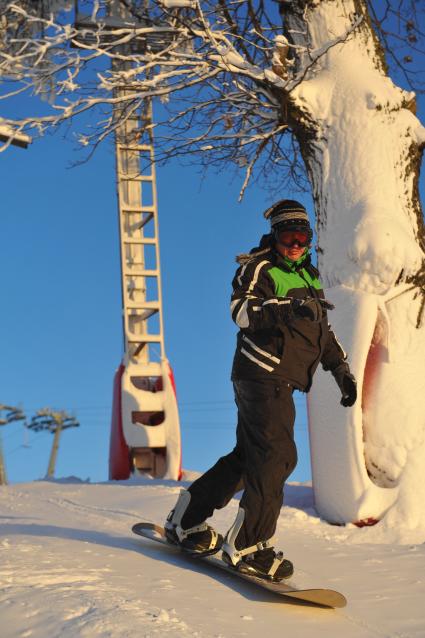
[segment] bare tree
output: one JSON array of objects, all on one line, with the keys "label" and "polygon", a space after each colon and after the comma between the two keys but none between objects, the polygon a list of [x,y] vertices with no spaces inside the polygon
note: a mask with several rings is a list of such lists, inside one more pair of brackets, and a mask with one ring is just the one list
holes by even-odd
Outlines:
[{"label": "bare tree", "polygon": [[[281,0],[275,3],[258,0],[157,0],[153,2],[121,0],[79,2],[82,15],[75,16],[69,1],[1,2],[0,70],[3,80],[3,99],[28,94],[28,117],[3,121],[19,133],[42,135],[46,130],[67,124],[88,155],[149,99],[162,101],[155,129],[159,160],[180,156],[211,166],[241,169],[244,173],[241,195],[254,173],[281,191],[311,187],[315,203],[319,265],[330,296],[338,302],[334,321],[350,352],[361,396],[353,411],[333,414],[318,395],[333,392],[320,375],[309,398],[312,427],[313,470],[317,505],[324,517],[337,522],[380,517],[386,511],[404,507],[420,467],[425,467],[425,424],[419,410],[410,408],[423,389],[425,270],[425,236],[417,185],[425,133],[416,115],[415,95],[424,91],[424,5],[410,0]],[[397,428],[402,412],[411,415],[402,433]],[[89,113],[89,124],[80,127],[78,117]]]}]

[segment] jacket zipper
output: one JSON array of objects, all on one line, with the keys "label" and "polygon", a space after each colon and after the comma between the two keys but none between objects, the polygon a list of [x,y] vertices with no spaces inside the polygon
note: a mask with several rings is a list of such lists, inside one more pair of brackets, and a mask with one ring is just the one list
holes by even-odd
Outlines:
[{"label": "jacket zipper", "polygon": [[[308,384],[306,390],[307,392],[311,388],[312,382],[312,376],[311,371],[314,366],[320,361],[322,353],[321,345],[323,334],[322,322],[320,322],[319,348],[319,355],[313,362],[308,369],[307,373],[308,375]],[[318,299],[319,297],[314,290],[310,285],[300,270],[298,273],[301,279],[303,279],[307,285],[309,291],[313,298]]]}]

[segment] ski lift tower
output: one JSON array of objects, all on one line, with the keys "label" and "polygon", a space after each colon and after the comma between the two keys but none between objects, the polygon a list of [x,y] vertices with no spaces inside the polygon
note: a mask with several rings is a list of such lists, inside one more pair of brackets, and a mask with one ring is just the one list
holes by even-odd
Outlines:
[{"label": "ski lift tower", "polygon": [[[181,478],[181,448],[179,418],[173,374],[165,354],[164,341],[156,182],[151,99],[145,99],[140,110],[128,112],[128,100],[114,107],[116,163],[122,284],[122,303],[124,350],[123,360],[115,375],[110,442],[109,477],[115,480],[128,479],[131,474],[148,474],[154,477]],[[105,16],[81,16],[76,3],[76,24],[83,43],[105,37],[110,47],[114,29],[146,27],[146,23],[136,22],[126,3],[116,0],[107,0],[104,4]],[[162,49],[172,36],[171,31],[161,31],[141,38],[129,45],[120,45],[120,52],[142,54],[147,51],[155,52]],[[115,89],[115,97],[134,94],[137,89],[129,82]],[[127,71],[134,62],[113,60],[113,69]]]}]

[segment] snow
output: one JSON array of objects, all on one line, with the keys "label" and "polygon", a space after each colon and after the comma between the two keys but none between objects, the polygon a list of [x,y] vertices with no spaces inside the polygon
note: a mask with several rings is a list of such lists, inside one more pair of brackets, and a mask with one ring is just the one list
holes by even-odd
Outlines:
[{"label": "snow", "polygon": [[168,9],[179,8],[195,8],[196,6],[196,1],[192,0],[160,0],[161,4],[166,8]]},{"label": "snow", "polygon": [[282,47],[289,46],[289,43],[287,39],[284,35],[280,34],[274,37],[274,40],[276,47]]},{"label": "snow", "polygon": [[[319,519],[313,507],[312,487],[308,484],[289,484],[286,489],[285,505],[278,522],[276,546],[282,548],[296,566],[296,583],[300,586],[322,586],[340,590],[348,597],[348,606],[342,610],[327,610],[286,602],[224,573],[192,564],[174,552],[133,536],[129,528],[141,519],[161,523],[176,501],[180,488],[189,484],[162,480],[136,479],[127,483],[91,484],[71,477],[60,481],[44,481],[0,487],[0,601],[3,638],[52,638],[156,636],[214,638],[256,637],[260,634],[281,638],[283,630],[286,636],[308,638],[418,638],[424,636],[425,544],[414,544],[407,533],[394,541],[393,531],[382,524],[369,528],[332,526]],[[225,532],[236,514],[238,501],[234,498],[225,510],[216,513],[213,520],[218,530]],[[198,474],[192,472],[184,475],[191,480]]]},{"label": "snow", "polygon": [[0,141],[6,141],[11,140],[11,144],[15,143],[23,145],[29,145],[32,141],[31,137],[14,128],[7,123],[3,118],[0,118]]},{"label": "snow", "polygon": [[[363,39],[352,37],[345,42],[332,47],[323,57],[317,58],[319,52],[328,45],[328,33],[341,34],[348,32],[350,5],[342,13],[320,6],[309,24],[312,40],[312,58],[317,60],[304,80],[292,92],[293,100],[317,122],[319,133],[317,144],[322,157],[322,164],[313,179],[321,181],[322,199],[326,200],[323,225],[320,229],[320,245],[327,257],[320,270],[330,286],[342,284],[350,287],[377,293],[385,292],[394,284],[402,267],[406,275],[416,273],[424,256],[416,240],[417,220],[411,209],[411,198],[413,174],[407,178],[404,173],[409,163],[408,154],[413,142],[417,143],[423,137],[423,127],[413,113],[404,106],[414,98],[412,92],[405,92],[377,69],[371,57],[372,44],[365,46]],[[336,241],[338,237],[348,238],[343,242]]]},{"label": "snow", "polygon": [[[387,514],[388,524],[404,530],[416,530],[425,537],[425,522],[423,508],[425,478],[424,469],[423,413],[417,409],[417,402],[409,403],[411,387],[420,384],[419,397],[425,392],[425,378],[416,376],[425,359],[425,345],[415,341],[416,321],[419,299],[413,300],[414,293],[409,285],[401,289],[398,298],[355,291],[345,286],[336,286],[325,290],[325,295],[340,311],[330,316],[332,326],[349,354],[350,367],[356,377],[360,393],[358,401],[349,411],[339,405],[339,392],[332,376],[319,369],[314,380],[312,391],[308,397],[313,476],[316,492],[316,503],[322,515],[335,522],[353,521],[371,517],[379,518],[392,506],[392,515]],[[370,378],[370,354],[378,351],[379,362],[378,373]],[[391,333],[391,326],[402,325],[404,330]],[[374,481],[370,479],[367,469],[374,472]],[[331,405],[332,417],[328,417]]]}]

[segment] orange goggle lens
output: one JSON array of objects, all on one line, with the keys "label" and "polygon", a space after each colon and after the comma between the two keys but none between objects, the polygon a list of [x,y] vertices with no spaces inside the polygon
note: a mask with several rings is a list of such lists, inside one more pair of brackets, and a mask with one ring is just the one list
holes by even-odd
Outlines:
[{"label": "orange goggle lens", "polygon": [[309,242],[309,234],[301,231],[288,231],[290,230],[279,233],[278,238],[278,242],[286,247],[292,247],[296,244],[301,247],[306,247]]}]

